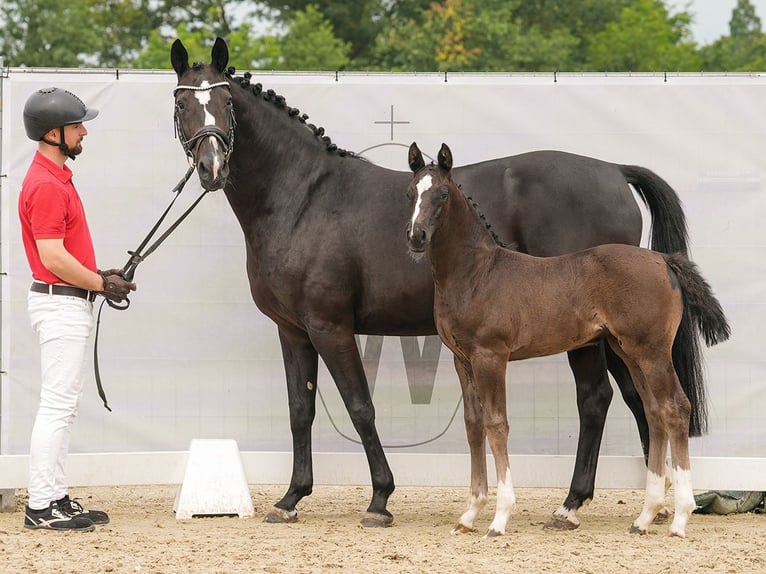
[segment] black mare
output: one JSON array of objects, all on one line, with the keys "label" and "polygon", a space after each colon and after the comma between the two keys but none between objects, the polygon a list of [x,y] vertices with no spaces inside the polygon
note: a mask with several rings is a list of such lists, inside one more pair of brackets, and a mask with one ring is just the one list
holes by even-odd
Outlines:
[{"label": "black mare", "polygon": [[[402,225],[408,220],[408,206],[404,196],[411,174],[379,167],[337,147],[280,96],[250,84],[249,75],[233,77],[226,43],[219,37],[212,48],[211,63],[189,65],[187,51],[178,39],[171,48],[171,61],[179,79],[175,92],[177,126],[182,145],[195,162],[201,184],[207,189],[223,189],[243,231],[247,250],[247,271],[253,299],[260,310],[277,324],[286,374],[293,448],[293,468],[289,488],[265,519],[279,523],[297,519],[296,503],[313,491],[311,429],[316,410],[318,356],[322,358],[334,380],[363,446],[371,473],[373,495],[362,524],[373,527],[392,523],[387,504],[395,483],[376,430],[375,412],[354,334],[411,336],[436,334],[433,313],[433,281],[428,266],[417,265],[408,254]],[[678,197],[665,181],[646,168],[611,163],[558,151],[538,151],[454,168],[453,175],[465,193],[475,197],[502,240],[536,256],[558,255],[605,243],[639,244],[643,217],[628,184],[636,189],[652,214],[652,249],[664,252],[687,252],[686,222]],[[607,374],[607,366],[638,423],[645,454],[648,448],[647,419],[626,367],[604,344],[567,353],[575,379],[580,425],[575,467],[569,493],[550,525],[574,529],[579,523],[575,513],[593,494],[597,460],[608,407],[613,393]],[[685,320],[674,344],[674,363],[692,407],[691,435],[701,434],[706,421],[697,331]],[[392,195],[399,193],[403,201],[391,202]]]}]

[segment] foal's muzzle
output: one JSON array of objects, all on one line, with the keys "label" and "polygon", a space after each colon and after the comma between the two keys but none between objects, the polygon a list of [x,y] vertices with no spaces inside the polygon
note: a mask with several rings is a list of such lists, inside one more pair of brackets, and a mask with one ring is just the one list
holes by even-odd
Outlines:
[{"label": "foal's muzzle", "polygon": [[409,225],[407,229],[407,240],[410,251],[418,253],[424,252],[426,248],[427,239],[425,230],[419,225],[414,225],[416,226]]}]

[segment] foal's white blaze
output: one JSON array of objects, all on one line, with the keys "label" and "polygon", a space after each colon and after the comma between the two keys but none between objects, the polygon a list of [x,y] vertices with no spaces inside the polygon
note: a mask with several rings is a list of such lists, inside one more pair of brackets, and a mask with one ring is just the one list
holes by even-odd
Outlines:
[{"label": "foal's white blaze", "polygon": [[674,480],[675,502],[675,512],[674,519],[670,528],[670,535],[685,536],[685,528],[691,514],[696,506],[693,493],[690,470],[684,470],[677,467],[673,469]]},{"label": "foal's white blaze", "polygon": [[[215,125],[215,117],[208,111],[207,106],[211,99],[212,88],[207,80],[203,80],[200,85],[201,90],[195,90],[193,94],[203,108],[205,125]],[[211,135],[209,138],[215,153],[213,163],[213,177],[217,179],[220,169],[220,163],[218,149],[219,146],[217,138]]]},{"label": "foal's white blaze", "polygon": [[430,174],[427,174],[421,178],[416,185],[416,189],[418,193],[418,198],[416,202],[411,221],[413,227],[419,215],[421,205],[422,201],[422,195],[432,187],[432,178]]},{"label": "foal's white blaze", "polygon": [[495,516],[489,528],[489,532],[493,532],[501,534],[505,533],[507,523],[511,513],[515,510],[516,500],[512,482],[510,468],[508,468],[503,479],[498,481],[497,490],[497,507]]}]

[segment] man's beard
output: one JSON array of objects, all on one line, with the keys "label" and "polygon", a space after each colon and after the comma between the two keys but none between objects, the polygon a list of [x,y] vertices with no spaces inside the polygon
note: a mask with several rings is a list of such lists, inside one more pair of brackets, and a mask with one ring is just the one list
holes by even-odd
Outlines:
[{"label": "man's beard", "polygon": [[78,155],[82,152],[83,148],[82,147],[82,142],[79,142],[74,145],[74,147],[69,147],[69,152],[70,150],[71,155],[77,156]]}]

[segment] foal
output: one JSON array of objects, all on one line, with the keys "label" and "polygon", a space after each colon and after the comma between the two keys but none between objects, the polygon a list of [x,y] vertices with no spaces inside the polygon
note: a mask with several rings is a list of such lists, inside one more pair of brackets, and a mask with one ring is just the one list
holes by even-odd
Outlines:
[{"label": "foal", "polygon": [[435,165],[427,166],[415,142],[409,149],[409,165],[414,175],[406,193],[413,210],[406,234],[410,251],[417,256],[428,251],[435,285],[434,314],[439,335],[451,352],[463,387],[465,424],[471,456],[471,495],[468,508],[462,515],[452,533],[472,532],[475,518],[488,501],[485,439],[489,441],[497,471],[497,509],[486,536],[503,535],[515,501],[508,458],[507,443],[509,430],[506,412],[506,365],[508,361],[556,354],[592,344],[603,337],[628,366],[646,411],[650,435],[645,504],[630,531],[644,534],[665,500],[665,457],[670,440],[676,513],[668,534],[684,537],[687,521],[695,505],[691,483],[688,441],[690,407],[672,363],[671,348],[683,313],[691,313],[709,345],[728,339],[730,330],[720,305],[692,262],[679,255],[667,255],[632,246],[612,244],[557,257],[539,258],[500,247],[451,178],[452,160],[451,150],[443,143]]}]

